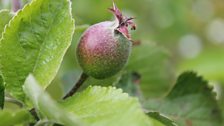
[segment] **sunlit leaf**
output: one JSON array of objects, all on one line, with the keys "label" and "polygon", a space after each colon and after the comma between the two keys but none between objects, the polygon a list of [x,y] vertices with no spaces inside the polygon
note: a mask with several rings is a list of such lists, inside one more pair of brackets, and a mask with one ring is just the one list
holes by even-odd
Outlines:
[{"label": "sunlit leaf", "polygon": [[61,63],[63,57],[65,53],[71,42],[73,31],[74,33],[74,22],[71,16],[70,0],[34,0],[29,4],[27,5],[20,11],[17,14],[10,22],[7,26],[0,42],[0,69],[4,78],[6,89],[11,95],[23,101],[25,100],[25,96],[22,90],[22,86],[24,82],[26,77],[29,73],[33,73],[37,79],[41,84],[42,87],[46,88],[50,83],[55,76]]},{"label": "sunlit leaf", "polygon": [[0,39],[2,36],[2,32],[4,31],[5,25],[9,23],[9,21],[13,16],[12,12],[11,14],[9,10],[0,10]]},{"label": "sunlit leaf", "polygon": [[153,126],[153,121],[144,114],[139,103],[137,99],[129,97],[127,93],[122,93],[122,90],[109,87],[108,88],[104,87],[90,87],[80,93],[78,93],[72,97],[66,100],[61,102],[61,106],[59,105],[45,92],[43,90],[36,81],[32,75],[30,75],[25,82],[24,89],[27,94],[37,110],[44,116],[49,120],[53,121],[70,126],[77,125],[83,125],[77,117],[81,118],[85,122],[87,126],[103,126],[107,125],[108,126],[127,125],[134,126],[138,125],[143,126]]},{"label": "sunlit leaf", "polygon": [[83,92],[75,94],[73,97],[67,99],[66,101],[62,102],[62,105],[69,111],[76,114],[77,115],[82,119],[87,122],[89,126],[106,126],[104,125],[111,126],[153,126],[153,124],[152,120],[145,115],[142,110],[141,107],[136,98],[132,98],[128,96],[128,94],[122,92],[122,90],[111,87],[105,87],[93,86],[95,87],[90,87],[83,91]]},{"label": "sunlit leaf", "polygon": [[[4,31],[5,25],[9,23],[9,21],[13,16],[12,12],[11,14],[9,10],[0,10],[0,39],[2,36],[2,32]],[[1,70],[0,72],[0,108],[3,108],[4,104],[4,98],[5,94],[4,91],[5,87],[4,89],[3,79],[1,74]]]}]

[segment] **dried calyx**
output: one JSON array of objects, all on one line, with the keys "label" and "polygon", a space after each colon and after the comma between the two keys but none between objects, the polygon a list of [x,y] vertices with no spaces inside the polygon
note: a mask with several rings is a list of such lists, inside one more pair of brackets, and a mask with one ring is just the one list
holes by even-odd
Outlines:
[{"label": "dried calyx", "polygon": [[132,20],[134,19],[133,17],[129,17],[123,16],[121,12],[117,7],[114,2],[113,4],[113,8],[109,8],[110,11],[114,14],[116,19],[117,19],[118,23],[118,26],[115,30],[118,32],[123,34],[127,39],[131,40],[131,37],[129,33],[128,27],[130,26],[131,28],[131,30],[135,30],[136,29],[136,25],[135,24]]}]

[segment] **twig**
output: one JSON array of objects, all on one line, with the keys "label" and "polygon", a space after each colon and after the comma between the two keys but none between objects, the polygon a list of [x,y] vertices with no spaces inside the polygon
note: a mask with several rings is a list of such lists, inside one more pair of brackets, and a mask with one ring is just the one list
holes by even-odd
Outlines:
[{"label": "twig", "polygon": [[87,79],[89,76],[87,74],[83,73],[82,73],[78,81],[74,86],[63,98],[64,100],[69,97],[75,94],[77,91]]}]

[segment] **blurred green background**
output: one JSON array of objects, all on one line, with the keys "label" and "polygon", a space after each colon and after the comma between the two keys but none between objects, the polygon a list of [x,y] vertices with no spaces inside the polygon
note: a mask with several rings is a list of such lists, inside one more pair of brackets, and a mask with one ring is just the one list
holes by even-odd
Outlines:
[{"label": "blurred green background", "polygon": [[[210,82],[213,86],[218,95],[217,98],[222,100],[223,96],[222,90],[224,85],[224,1],[222,0],[114,0],[118,7],[123,11],[124,15],[135,17],[135,21],[137,25],[137,30],[132,32],[132,38],[135,40],[141,40],[141,45],[133,47],[133,50],[129,62],[124,70],[115,76],[104,80],[97,80],[90,78],[83,87],[90,85],[100,85],[107,86],[112,85],[122,88],[131,95],[138,96],[142,100],[150,98],[159,98],[164,96],[168,93],[175,81],[177,76],[182,72],[188,70],[192,70],[197,72]],[[78,79],[82,71],[76,60],[75,52],[78,41],[83,31],[89,26],[93,24],[107,20],[113,20],[114,18],[112,14],[106,9],[112,6],[112,0],[71,0],[72,2],[73,15],[76,21],[76,29],[71,46],[67,52],[57,76],[47,90],[51,93],[54,98],[59,99],[71,88]],[[0,8],[9,9],[11,4],[9,0],[1,0]],[[29,0],[23,0],[23,4],[29,2]]]}]

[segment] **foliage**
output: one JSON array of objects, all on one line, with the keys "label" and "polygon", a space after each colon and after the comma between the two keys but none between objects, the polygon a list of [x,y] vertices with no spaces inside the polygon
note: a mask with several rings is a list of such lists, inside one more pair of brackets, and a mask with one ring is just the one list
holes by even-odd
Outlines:
[{"label": "foliage", "polygon": [[[9,10],[1,10],[0,13],[0,19],[1,17],[0,24],[0,33],[3,33],[6,23],[7,25],[9,21],[13,16],[12,12],[11,14]],[[0,39],[2,36],[2,34],[0,34]]]},{"label": "foliage", "polygon": [[[36,109],[39,110],[41,115],[43,115],[42,118],[47,118],[48,120],[70,126],[76,125],[79,126],[85,125],[92,126],[102,126],[106,125],[110,126],[121,125],[134,125],[149,126],[153,125],[153,121],[150,120],[143,112],[139,103],[137,99],[129,97],[127,93],[122,93],[122,90],[116,89],[112,87],[90,87],[81,93],[77,94],[74,96],[62,102],[57,103],[41,88],[32,75],[29,75],[26,81],[24,86],[24,90],[29,97]],[[122,110],[125,113],[121,113]],[[129,116],[131,113],[131,119]],[[79,121],[83,119],[83,122]]]},{"label": "foliage", "polygon": [[[16,12],[10,12],[11,1],[4,0],[0,0],[0,109],[0,126],[10,126],[14,125],[23,126],[31,125],[40,126],[44,125],[49,126],[57,125],[74,126],[183,126],[224,126],[224,102],[223,46],[224,22],[223,18],[224,4],[221,0],[192,0],[184,1],[174,0],[166,1],[160,0],[148,1],[124,0],[122,1],[114,0],[126,15],[136,17],[134,21],[137,22],[137,31],[132,33],[133,40],[139,40],[137,44],[133,46],[129,60],[124,69],[119,73],[112,77],[101,80],[92,78],[88,78],[77,93],[68,99],[62,100],[62,98],[74,85],[79,80],[82,70],[76,61],[76,53],[77,44],[81,35],[90,25],[107,20],[112,18],[111,13],[105,10],[113,3],[102,0],[22,0],[23,8]],[[189,70],[197,72],[184,72]],[[177,80],[175,85],[172,84]],[[38,118],[41,120],[34,120]]]},{"label": "foliage", "polygon": [[[25,101],[25,96],[22,90],[22,86],[24,82],[27,75],[32,72],[41,83],[45,89],[50,83],[55,76],[61,62],[64,54],[70,43],[74,28],[74,22],[71,17],[70,8],[70,3],[66,0],[61,0],[56,2],[51,0],[34,0],[33,2],[27,5],[21,10],[17,14],[9,23],[6,27],[0,42],[0,64],[1,72],[3,76],[5,83],[6,90],[13,96],[20,100]],[[63,36],[59,36],[59,35],[63,33]]]},{"label": "foliage", "polygon": [[[145,103],[145,107],[151,110],[158,111],[165,114],[174,120],[178,125],[183,126],[193,125],[200,126],[213,126],[211,125],[217,126],[222,125],[222,117],[221,112],[213,93],[211,89],[208,85],[206,81],[205,81],[194,73],[190,72],[186,72],[186,73],[181,74],[172,90],[165,99],[161,100],[156,100],[148,101]],[[169,108],[173,108],[174,109],[169,109]]]}]

